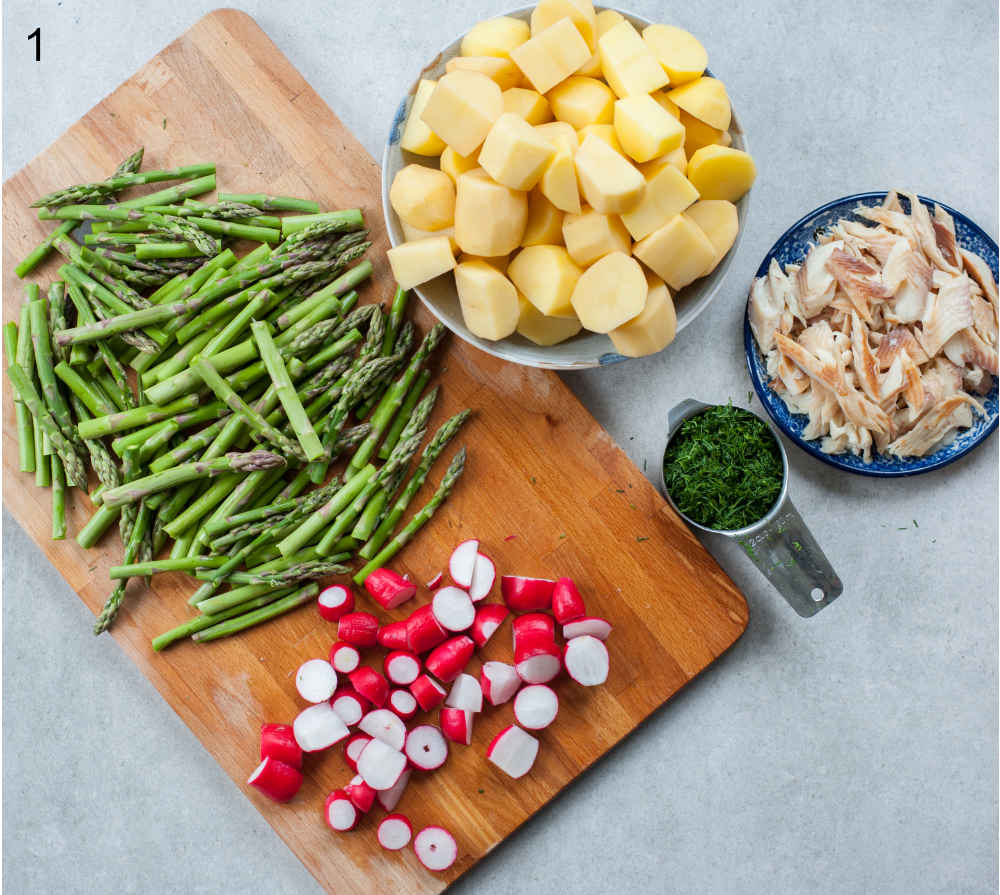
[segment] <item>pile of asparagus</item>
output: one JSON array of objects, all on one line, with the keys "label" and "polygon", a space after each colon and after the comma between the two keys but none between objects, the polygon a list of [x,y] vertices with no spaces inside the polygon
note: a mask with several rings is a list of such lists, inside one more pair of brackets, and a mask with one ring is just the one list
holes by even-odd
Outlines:
[{"label": "pile of asparagus", "polygon": [[[388,313],[378,304],[358,306],[356,287],[371,275],[367,236],[359,210],[323,212],[310,200],[260,195],[225,195],[209,205],[195,198],[216,188],[214,164],[140,173],[141,149],[104,181],[70,187],[38,199],[39,217],[62,222],[16,269],[23,278],[54,249],[67,260],[44,297],[36,284],[28,284],[19,320],[4,326],[4,344],[16,408],[20,469],[52,489],[53,538],[65,538],[67,489],[88,490],[88,461],[98,483],[88,495],[96,510],[75,537],[81,547],[92,547],[117,520],[125,558],[110,571],[114,586],[95,624],[95,634],[108,629],[122,605],[128,581],[167,571],[186,571],[202,582],[189,601],[201,614],[152,641],[157,650],[185,637],[213,641],[277,616],[315,597],[318,578],[350,574],[349,560],[364,560],[353,579],[359,584],[407,543],[445,500],[465,467],[465,448],[455,453],[430,501],[401,527],[404,514],[470,411],[448,418],[427,443],[410,475],[440,389],[429,387],[428,360],[444,335],[438,324],[421,339],[405,316],[407,293],[397,289]],[[128,187],[172,179],[182,181],[173,187],[122,202],[117,194]],[[227,241],[252,239],[260,244],[239,259]],[[345,469],[329,475],[337,459],[349,458]]]}]

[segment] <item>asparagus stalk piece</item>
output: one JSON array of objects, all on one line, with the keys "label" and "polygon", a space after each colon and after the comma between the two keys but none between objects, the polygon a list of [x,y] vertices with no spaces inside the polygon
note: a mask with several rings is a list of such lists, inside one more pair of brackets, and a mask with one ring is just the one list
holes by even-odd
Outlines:
[{"label": "asparagus stalk piece", "polygon": [[194,258],[209,255],[214,255],[221,251],[221,242],[213,239],[212,244],[215,250],[207,252],[203,250],[204,246],[195,245],[188,242],[145,242],[135,245],[135,258],[140,261],[162,259]]},{"label": "asparagus stalk piece", "polygon": [[79,546],[85,549],[93,547],[119,516],[121,511],[121,507],[107,507],[102,503],[88,521],[77,533],[76,541]]},{"label": "asparagus stalk piece", "polygon": [[204,556],[196,556],[179,559],[170,559],[152,560],[115,566],[109,570],[109,577],[114,580],[135,577],[146,577],[156,573],[173,571],[192,572],[201,568],[216,568],[224,562],[224,557]]},{"label": "asparagus stalk piece", "polygon": [[192,531],[196,536],[197,531],[195,527],[205,515],[217,507],[236,486],[240,480],[240,476],[227,474],[221,477],[201,493],[198,498],[189,504],[174,518],[163,526],[168,535],[175,538]]},{"label": "asparagus stalk piece", "polygon": [[395,341],[405,315],[409,292],[398,285],[390,307],[389,317],[382,349],[382,354],[387,357],[395,352]]},{"label": "asparagus stalk piece", "polygon": [[266,589],[262,595],[245,601],[213,615],[200,615],[152,639],[152,646],[155,651],[161,651],[178,640],[189,637],[197,632],[213,626],[227,619],[242,615],[273,602],[292,593],[294,589]]},{"label": "asparagus stalk piece", "polygon": [[375,467],[369,464],[361,470],[349,481],[325,504],[318,508],[290,533],[277,544],[278,548],[283,556],[292,556],[313,541],[319,534],[341,511],[345,509],[375,474]]},{"label": "asparagus stalk piece", "polygon": [[237,581],[250,585],[257,584],[275,587],[288,586],[304,580],[313,580],[334,575],[345,575],[350,571],[348,567],[336,562],[314,561],[295,565],[283,570],[257,573],[248,573],[239,577]]},{"label": "asparagus stalk piece", "polygon": [[66,478],[62,463],[58,455],[51,456],[52,502],[52,540],[59,540],[65,539],[67,531],[65,502],[66,498]]},{"label": "asparagus stalk piece", "polygon": [[54,207],[97,198],[102,198],[131,186],[143,184],[199,177],[215,173],[215,164],[197,164],[168,170],[155,170],[143,172],[118,173],[101,182],[76,185],[50,193],[34,201],[30,207]]},{"label": "asparagus stalk piece", "polygon": [[[66,327],[66,301],[65,284],[61,282],[54,282],[49,286],[48,305],[48,331],[51,333]],[[59,361],[68,360],[69,350],[59,346],[53,346],[55,358]]]},{"label": "asparagus stalk piece", "polygon": [[[23,472],[34,472],[36,468],[35,443],[35,424],[29,410],[19,396],[15,396],[15,408],[19,445],[19,469]],[[33,348],[31,341],[31,326],[28,303],[22,305],[14,355],[7,349],[6,365],[14,363],[21,367],[29,378],[33,378],[34,362]]]},{"label": "asparagus stalk piece", "polygon": [[165,405],[150,404],[91,419],[80,424],[78,428],[80,437],[85,438],[99,438],[124,430],[147,425],[196,408],[200,402],[198,394],[189,394]]},{"label": "asparagus stalk piece", "polygon": [[260,193],[254,194],[234,194],[220,192],[217,199],[221,202],[230,202],[250,205],[262,210],[275,211],[295,211],[301,213],[318,213],[320,209],[319,204],[312,200],[289,197],[264,195]]},{"label": "asparagus stalk piece", "polygon": [[424,368],[419,374],[410,388],[379,449],[378,456],[382,459],[388,459],[399,440],[401,434],[431,376],[430,372]]},{"label": "asparagus stalk piece", "polygon": [[318,592],[318,585],[313,582],[270,604],[219,623],[193,634],[192,639],[201,642],[207,642],[234,634],[260,623],[271,619],[311,601]]},{"label": "asparagus stalk piece", "polygon": [[340,229],[336,232],[343,232],[360,229],[364,226],[362,213],[358,208],[329,212],[321,212],[287,216],[282,219],[282,232],[286,237],[295,234],[319,224],[332,225]]},{"label": "asparagus stalk piece", "polygon": [[36,371],[46,406],[65,437],[72,442],[78,441],[68,405],[60,390],[54,368],[52,346],[49,336],[46,305],[42,299],[29,302],[29,316],[31,323],[31,336],[34,353]]},{"label": "asparagus stalk piece", "polygon": [[[151,521],[151,512],[145,504],[140,504],[137,517],[126,546],[123,563],[128,564],[134,562]],[[94,628],[94,634],[100,634],[107,630],[113,622],[119,610],[124,599],[127,584],[127,580],[120,580],[111,593],[96,621]]]},{"label": "asparagus stalk piece", "polygon": [[87,379],[65,361],[61,361],[54,367],[54,373],[87,408],[94,416],[104,416],[116,413],[118,409],[115,405],[97,382]]}]

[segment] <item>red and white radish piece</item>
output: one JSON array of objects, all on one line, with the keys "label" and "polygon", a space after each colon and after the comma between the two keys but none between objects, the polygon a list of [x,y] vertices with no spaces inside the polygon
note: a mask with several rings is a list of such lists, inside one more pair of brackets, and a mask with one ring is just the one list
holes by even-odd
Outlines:
[{"label": "red and white radish piece", "polygon": [[595,686],[605,683],[609,669],[609,656],[603,641],[591,635],[576,636],[566,643],[564,654],[564,662],[568,673],[573,680],[584,686]]},{"label": "red and white radish piece", "polygon": [[501,594],[504,601],[512,611],[522,612],[550,609],[555,580],[506,575],[501,577]]},{"label": "red and white radish piece", "polygon": [[293,723],[293,730],[296,741],[304,752],[314,752],[323,750],[351,735],[347,725],[327,701],[319,704],[310,706],[301,712]]},{"label": "red and white radish piece", "polygon": [[324,812],[327,824],[334,830],[338,832],[345,832],[355,828],[361,815],[344,789],[338,789],[331,792],[325,801]]},{"label": "red and white radish piece", "polygon": [[510,615],[510,611],[501,604],[487,604],[478,607],[476,613],[470,633],[475,644],[478,648],[482,648],[490,639],[506,618]]},{"label": "red and white radish piece", "polygon": [[321,659],[311,659],[303,663],[297,670],[295,683],[299,695],[308,702],[313,704],[328,701],[337,689],[337,672],[327,660]]},{"label": "red and white radish piece", "polygon": [[518,779],[528,773],[533,765],[538,752],[539,742],[536,738],[515,725],[510,725],[499,732],[487,749],[487,759],[514,779]]},{"label": "red and white radish piece", "polygon": [[556,621],[560,624],[565,624],[585,615],[585,606],[581,595],[573,580],[567,577],[563,577],[557,580],[553,590],[551,606]]},{"label": "red and white radish piece", "polygon": [[342,641],[338,641],[331,646],[329,662],[338,673],[348,674],[357,669],[360,663],[360,653],[356,647],[348,643]]},{"label": "red and white radish piece", "polygon": [[377,795],[375,788],[365,781],[362,776],[358,773],[343,790],[357,810],[364,813],[370,810],[374,803]]},{"label": "red and white radish piece", "polygon": [[402,752],[378,739],[374,739],[362,749],[358,759],[358,772],[367,784],[377,791],[389,789],[396,783],[407,767],[407,758]]},{"label": "red and white radish piece", "polygon": [[385,704],[389,690],[389,683],[382,674],[368,667],[360,667],[348,675],[350,681],[355,690],[376,708],[380,708]]},{"label": "red and white radish piece", "polygon": [[520,687],[522,682],[515,668],[511,665],[498,661],[487,661],[482,665],[480,684],[483,695],[491,705],[496,706],[506,703],[513,697]]},{"label": "red and white radish piece", "polygon": [[334,710],[348,726],[356,725],[370,708],[369,702],[350,686],[339,689],[331,698],[330,703]]},{"label": "red and white radish piece", "polygon": [[427,589],[432,591],[438,588],[441,584],[443,580],[443,573],[439,572],[426,584]]},{"label": "red and white radish piece", "polygon": [[592,636],[605,641],[612,630],[611,624],[603,618],[595,617],[583,617],[570,622],[563,625],[563,636],[566,641],[582,636]]},{"label": "red and white radish piece", "polygon": [[448,586],[438,589],[435,593],[432,600],[432,610],[437,621],[445,630],[456,632],[467,630],[473,623],[475,615],[475,606],[467,592],[457,587]]},{"label": "red and white radish piece", "polygon": [[449,572],[455,584],[467,589],[472,583],[479,545],[479,540],[471,539],[462,542],[454,550],[449,561]]},{"label": "red and white radish piece", "polygon": [[562,665],[560,651],[553,640],[537,636],[519,638],[514,652],[515,666],[518,674],[525,683],[532,684],[547,683],[558,675]]},{"label": "red and white radish piece", "polygon": [[300,769],[302,765],[302,751],[295,739],[292,725],[268,723],[261,726],[260,759],[270,757],[296,768]]},{"label": "red and white radish piece", "polygon": [[413,846],[416,855],[426,869],[437,872],[450,868],[457,858],[457,845],[453,836],[446,830],[437,826],[429,826],[420,831],[415,838]]},{"label": "red and white radish piece", "polygon": [[514,618],[512,625],[513,646],[516,649],[519,642],[528,640],[534,637],[555,641],[555,624],[552,616],[542,613],[529,613]]},{"label": "red and white radish piece", "polygon": [[482,711],[482,704],[483,694],[478,680],[471,675],[461,672],[455,680],[445,702],[446,707],[457,708],[478,713]]},{"label": "red and white radish piece", "polygon": [[394,712],[388,709],[377,709],[366,714],[361,720],[358,726],[359,730],[385,743],[395,749],[401,751],[405,742],[406,732],[406,726],[400,717]]},{"label": "red and white radish piece", "polygon": [[410,691],[406,689],[395,689],[390,692],[388,702],[389,708],[400,718],[405,721],[410,719],[416,714],[418,707],[417,701]]},{"label": "red and white radish piece", "polygon": [[425,662],[426,669],[443,683],[451,683],[465,667],[473,654],[475,647],[474,643],[468,636],[460,635],[451,638],[434,649],[428,656]]},{"label": "red and white radish piece", "polygon": [[438,727],[426,724],[417,726],[408,732],[405,745],[405,753],[411,764],[421,770],[430,771],[441,767],[446,761],[448,754],[448,748],[447,741]]},{"label": "red and white radish piece", "polygon": [[515,718],[519,725],[528,730],[538,730],[546,728],[555,720],[559,705],[557,694],[549,687],[543,684],[537,684],[524,687],[517,694],[514,701],[513,710]]},{"label": "red and white radish piece", "polygon": [[469,586],[469,596],[475,602],[482,600],[489,594],[493,587],[496,577],[496,566],[490,558],[480,552],[476,557],[472,580]]},{"label": "red and white radish piece", "polygon": [[393,786],[386,790],[378,791],[376,798],[383,809],[388,812],[393,811],[397,806],[410,779],[411,771],[408,767]]},{"label": "red and white radish piece", "polygon": [[446,695],[445,689],[427,674],[421,674],[410,686],[410,691],[414,696],[423,711],[429,711],[441,703]]},{"label": "red and white radish piece", "polygon": [[369,648],[376,646],[379,626],[379,621],[373,614],[365,612],[350,612],[341,617],[338,623],[338,639],[359,648]]},{"label": "red and white radish piece", "polygon": [[435,618],[432,605],[426,604],[413,612],[407,620],[407,650],[419,655],[433,649],[444,641],[448,635]]},{"label": "red and white radish piece", "polygon": [[266,757],[251,774],[247,782],[276,802],[287,802],[298,792],[303,780],[303,776],[297,768],[271,757]]},{"label": "red and white radish piece", "polygon": [[349,588],[339,583],[323,589],[319,594],[317,600],[317,606],[320,616],[330,622],[338,621],[344,615],[354,610],[355,604],[354,592]]},{"label": "red and white radish piece", "polygon": [[403,619],[381,626],[378,632],[377,639],[378,645],[391,650],[408,650],[408,620]]},{"label": "red and white radish piece", "polygon": [[381,846],[387,850],[400,850],[408,845],[412,837],[412,825],[406,816],[401,814],[390,814],[381,821],[377,829],[377,838]]},{"label": "red and white radish piece", "polygon": [[440,718],[441,730],[445,737],[453,741],[467,746],[471,743],[474,712],[462,709],[445,707],[441,709]]},{"label": "red and white radish piece", "polygon": [[400,686],[408,686],[419,676],[421,669],[421,663],[419,657],[414,654],[404,650],[396,650],[389,653],[385,658],[383,665],[386,677],[393,683]]},{"label": "red and white radish piece", "polygon": [[354,772],[357,773],[357,760],[362,750],[372,738],[364,733],[355,733],[347,742],[345,746],[345,760]]},{"label": "red and white radish piece", "polygon": [[378,568],[368,575],[364,582],[364,587],[376,602],[384,609],[393,609],[408,601],[416,594],[416,585],[392,570],[385,568]]}]

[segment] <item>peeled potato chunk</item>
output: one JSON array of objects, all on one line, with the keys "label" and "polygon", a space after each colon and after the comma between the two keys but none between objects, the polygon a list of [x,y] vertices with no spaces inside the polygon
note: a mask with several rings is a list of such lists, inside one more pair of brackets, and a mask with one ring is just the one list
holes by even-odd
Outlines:
[{"label": "peeled potato chunk", "polygon": [[492,56],[508,58],[511,50],[527,41],[531,37],[530,28],[527,22],[511,17],[505,16],[478,22],[463,38],[460,51],[462,56]]},{"label": "peeled potato chunk", "polygon": [[552,121],[553,117],[549,102],[546,98],[533,89],[515,87],[504,91],[502,95],[504,112],[518,115],[532,125],[538,125]]},{"label": "peeled potato chunk", "polygon": [[462,251],[484,257],[506,255],[520,246],[527,220],[527,194],[497,183],[481,168],[460,175],[457,186],[455,213],[455,238]]},{"label": "peeled potato chunk", "polygon": [[459,264],[476,261],[482,261],[491,266],[500,272],[505,274],[509,261],[509,255],[505,255],[489,257],[485,257],[474,255],[467,253],[461,253],[458,258]]},{"label": "peeled potato chunk", "polygon": [[727,131],[731,121],[731,106],[723,81],[710,77],[701,77],[695,80],[669,91],[667,95],[677,106],[699,120],[721,131]]},{"label": "peeled potato chunk", "polygon": [[529,190],[535,186],[555,153],[553,145],[522,118],[512,113],[504,113],[497,119],[486,138],[479,155],[479,164],[497,182],[516,190]]},{"label": "peeled potato chunk", "polygon": [[680,213],[633,246],[633,255],[659,276],[674,290],[680,289],[707,273],[715,257],[715,250],[708,238],[694,222]]},{"label": "peeled potato chunk", "polygon": [[416,228],[409,224],[404,220],[400,219],[401,228],[402,228],[405,240],[409,242],[437,236],[443,236],[448,237],[453,253],[458,251],[458,247],[454,237],[454,225],[437,231],[427,231]]},{"label": "peeled potato chunk", "polygon": [[563,243],[563,229],[564,213],[550,202],[540,190],[536,189],[529,194],[528,204],[528,220],[522,241],[523,246],[552,244],[557,245]]},{"label": "peeled potato chunk", "polygon": [[545,347],[557,344],[570,338],[580,332],[582,327],[577,317],[552,317],[546,316],[536,309],[524,296],[518,293],[520,312],[516,332],[538,345]]},{"label": "peeled potato chunk", "polygon": [[580,214],[567,214],[563,219],[562,238],[573,261],[582,267],[586,267],[608,254],[614,252],[629,253],[631,249],[631,240],[627,231],[619,216],[602,214],[590,208],[584,208]]},{"label": "peeled potato chunk", "polygon": [[484,261],[469,261],[458,264],[454,272],[458,296],[465,324],[473,335],[490,340],[497,340],[507,337],[515,331],[519,316],[518,296],[514,285],[497,269]]},{"label": "peeled potato chunk", "polygon": [[586,269],[577,282],[571,297],[571,304],[583,327],[593,332],[606,333],[630,320],[641,312],[646,303],[648,289],[645,276],[638,262],[624,252],[611,252]]},{"label": "peeled potato chunk", "polygon": [[408,164],[397,173],[390,188],[390,202],[399,217],[412,226],[422,230],[437,231],[453,225],[455,212],[455,188],[450,178],[440,170],[417,164]]},{"label": "peeled potato chunk", "polygon": [[703,147],[693,154],[688,162],[687,177],[697,189],[703,199],[724,199],[734,203],[751,188],[756,176],[756,169],[752,157],[744,151],[729,147],[716,145]]},{"label": "peeled potato chunk", "polygon": [[608,334],[616,350],[625,357],[639,357],[655,353],[663,349],[673,341],[676,333],[676,314],[672,298],[666,285],[659,277],[647,272],[646,276],[648,289],[646,303],[643,309],[638,315],[622,325],[612,330]]},{"label": "peeled potato chunk", "polygon": [[578,134],[579,141],[582,143],[588,135],[593,135],[602,140],[617,153],[621,155],[625,154],[623,149],[619,141],[613,124],[591,124],[579,129]]},{"label": "peeled potato chunk", "polygon": [[738,213],[735,204],[725,200],[702,200],[693,204],[683,214],[696,223],[709,239],[715,250],[715,257],[707,273],[714,269],[731,248],[735,241],[739,227]]},{"label": "peeled potato chunk", "polygon": [[668,84],[669,78],[649,47],[631,24],[623,19],[605,32],[598,40],[598,46],[604,78],[615,93],[621,98],[632,95],[648,94]]},{"label": "peeled potato chunk", "polygon": [[636,95],[617,100],[614,105],[614,127],[620,143],[627,154],[637,162],[645,162],[671,151],[683,145],[685,133],[683,126],[649,95]]},{"label": "peeled potato chunk", "polygon": [[436,236],[430,238],[404,243],[388,250],[387,255],[396,282],[402,289],[408,289],[430,280],[455,268],[455,260],[448,237]]},{"label": "peeled potato chunk", "polygon": [[705,70],[708,61],[706,49],[692,34],[678,27],[662,24],[653,24],[645,28],[642,33],[643,40],[649,45],[657,59],[669,76],[671,85],[676,86],[692,81],[701,76]]},{"label": "peeled potato chunk", "polygon": [[463,156],[447,145],[440,156],[440,170],[444,172],[456,183],[461,174],[479,167],[478,160],[478,153],[476,152],[468,156]]},{"label": "peeled potato chunk", "polygon": [[511,57],[537,91],[544,94],[571,75],[589,59],[591,52],[579,31],[568,18],[561,18],[533,36],[525,43],[511,51]]},{"label": "peeled potato chunk", "polygon": [[530,17],[531,32],[533,36],[543,31],[563,18],[569,18],[587,45],[589,52],[593,52],[595,45],[595,31],[596,17],[592,0],[539,0]]},{"label": "peeled potato chunk", "polygon": [[637,169],[602,140],[594,135],[588,135],[576,153],[574,161],[581,192],[590,206],[604,214],[618,214],[629,210],[637,204],[645,188],[645,182]]},{"label": "peeled potato chunk", "polygon": [[658,158],[653,159],[638,166],[639,170],[648,181],[666,165],[670,165],[674,167],[682,174],[686,174],[687,158],[683,147],[680,147]]},{"label": "peeled potato chunk", "polygon": [[695,118],[684,111],[680,110],[680,121],[685,129],[685,138],[684,147],[686,155],[689,159],[696,151],[704,146],[721,144],[725,138],[729,138],[728,132],[717,129]]},{"label": "peeled potato chunk", "polygon": [[520,70],[509,59],[493,56],[457,56],[447,61],[445,69],[447,73],[459,70],[475,71],[485,75],[496,83],[502,91],[519,86],[522,82],[522,76]]},{"label": "peeled potato chunk", "polygon": [[423,78],[418,84],[400,142],[401,149],[420,155],[433,157],[440,156],[445,147],[445,143],[424,123],[421,117],[423,110],[435,87],[436,81]]},{"label": "peeled potato chunk", "polygon": [[699,196],[698,191],[674,165],[665,164],[647,179],[644,194],[638,205],[632,210],[621,215],[622,222],[634,239],[641,239],[657,229],[697,200]]},{"label": "peeled potato chunk", "polygon": [[578,213],[581,209],[576,171],[574,160],[577,149],[577,136],[570,125],[560,122],[554,122],[536,127],[536,132],[543,134],[555,146],[556,151],[542,175],[538,187],[544,196],[557,208],[565,212]]},{"label": "peeled potato chunk", "polygon": [[502,91],[495,82],[480,72],[460,70],[445,74],[437,83],[424,109],[422,116],[424,122],[449,146],[464,157],[470,155],[481,145],[493,124],[503,111]]},{"label": "peeled potato chunk", "polygon": [[530,303],[543,314],[554,317],[575,317],[570,298],[582,271],[572,260],[564,247],[553,245],[537,245],[524,248],[512,260],[507,271],[509,278]]},{"label": "peeled potato chunk", "polygon": [[615,95],[603,82],[593,78],[575,75],[568,78],[551,90],[547,96],[556,120],[568,123],[576,129],[592,124],[607,124],[613,121]]}]

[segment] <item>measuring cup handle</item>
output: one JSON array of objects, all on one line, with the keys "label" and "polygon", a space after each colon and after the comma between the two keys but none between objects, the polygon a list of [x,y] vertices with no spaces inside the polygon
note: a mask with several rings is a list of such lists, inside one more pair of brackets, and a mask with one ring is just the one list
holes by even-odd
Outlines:
[{"label": "measuring cup handle", "polygon": [[791,501],[786,497],[774,517],[766,526],[750,535],[739,538],[740,544],[753,562],[800,616],[807,617],[814,615],[840,595],[843,589],[842,583]]}]

